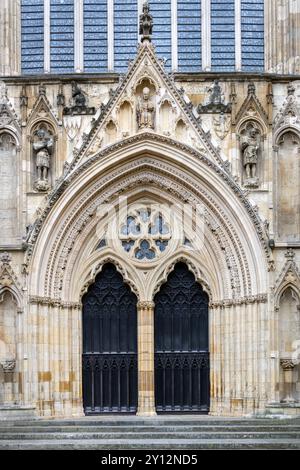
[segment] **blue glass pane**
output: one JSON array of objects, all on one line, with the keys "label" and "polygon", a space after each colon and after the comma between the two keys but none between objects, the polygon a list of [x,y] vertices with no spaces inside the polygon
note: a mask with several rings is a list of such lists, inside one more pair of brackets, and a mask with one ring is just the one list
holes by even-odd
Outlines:
[{"label": "blue glass pane", "polygon": [[158,56],[166,60],[165,64],[165,68],[170,71],[171,67],[171,0],[150,0],[149,3],[151,13],[153,17],[153,24],[154,22],[152,40],[155,45]]},{"label": "blue glass pane", "polygon": [[84,66],[86,72],[103,72],[107,71],[107,62],[108,58],[107,49],[107,0],[84,0]]},{"label": "blue glass pane", "polygon": [[211,0],[211,55],[212,71],[230,71],[235,70],[235,0]]},{"label": "blue glass pane", "polygon": [[21,61],[22,73],[27,74],[34,74],[43,73],[44,69],[44,0],[22,0],[21,7],[21,54],[22,58]]},{"label": "blue glass pane", "polygon": [[264,71],[264,0],[241,0],[241,18],[242,26],[241,24],[242,34],[242,67],[243,71]]},{"label": "blue glass pane", "polygon": [[137,0],[114,0],[114,47],[115,71],[125,73],[128,67],[128,61],[134,58],[136,54],[138,39],[138,17]]},{"label": "blue glass pane", "polygon": [[50,5],[50,42],[51,64],[51,72],[56,73],[70,73],[74,72],[74,0],[51,0]]},{"label": "blue glass pane", "polygon": [[140,244],[140,248],[136,251],[135,256],[138,260],[141,260],[145,258],[149,260],[154,259],[155,257],[155,253],[154,251],[150,249],[150,245],[148,241],[147,240],[143,240]]},{"label": "blue glass pane", "polygon": [[178,23],[177,27],[178,35],[178,65],[179,71],[192,72],[196,72],[201,70],[201,0],[178,0],[177,5],[177,15]]}]

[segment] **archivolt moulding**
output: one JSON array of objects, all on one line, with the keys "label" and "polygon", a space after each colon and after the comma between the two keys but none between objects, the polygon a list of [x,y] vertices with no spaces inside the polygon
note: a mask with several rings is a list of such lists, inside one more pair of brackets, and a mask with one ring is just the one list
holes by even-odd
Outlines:
[{"label": "archivolt moulding", "polygon": [[[67,242],[63,242],[62,235],[58,238],[56,244],[60,249],[59,261],[54,259],[59,255],[54,256],[54,251],[50,258],[52,266],[55,261],[57,273],[62,273],[66,272],[67,263],[72,256],[70,253],[75,242],[73,238],[83,231],[83,226],[77,224],[82,223],[87,226],[92,214],[101,201],[109,202],[113,196],[114,199],[120,194],[124,194],[123,185],[128,193],[132,185],[143,187],[151,181],[153,183],[157,182],[159,188],[164,189],[170,186],[168,180],[164,180],[162,175],[157,175],[147,172],[142,180],[140,173],[132,173],[129,166],[131,185],[128,184],[128,177],[122,179],[122,187],[119,182],[116,187],[111,187],[108,194],[103,188],[100,201],[99,198],[93,202],[93,206],[89,206],[85,208],[81,206],[81,214],[73,214],[74,226],[73,230],[74,234],[72,235],[69,229],[65,238]],[[248,265],[241,244],[234,250],[238,253],[234,255],[231,244],[228,240],[228,234],[223,233],[223,229],[219,226],[218,230],[214,232],[216,236],[215,238],[224,254],[228,264],[228,268],[231,273],[231,285],[235,286],[237,295],[239,292],[239,271],[237,267],[235,268],[237,262],[236,257],[239,258],[241,273],[241,277],[244,283],[244,290],[247,291],[246,283],[246,278],[250,276],[245,274]],[[184,203],[186,200],[183,195],[188,193],[173,180],[172,187],[172,193],[180,200]],[[46,291],[52,276],[53,267],[48,264],[45,282],[45,287]],[[219,212],[213,206],[213,201],[210,199],[210,209],[214,211],[216,218],[222,209],[218,208]],[[53,284],[60,290],[62,287],[61,282],[58,277]],[[227,219],[228,225],[231,235],[235,233],[235,229],[231,225],[230,221]],[[196,204],[198,199],[193,200],[192,192],[189,192],[191,198],[189,204]],[[98,190],[91,188],[91,192],[96,195]],[[236,234],[236,241],[232,240],[233,245],[238,242],[238,238]],[[110,174],[110,179],[114,180],[113,174]],[[251,292],[251,285],[248,285],[249,292]],[[84,215],[85,223],[81,220]],[[238,252],[242,249],[242,255]],[[86,194],[85,201],[88,199]],[[173,177],[175,176],[173,168]],[[192,191],[190,186],[189,191]],[[195,186],[194,190],[198,189]]]}]

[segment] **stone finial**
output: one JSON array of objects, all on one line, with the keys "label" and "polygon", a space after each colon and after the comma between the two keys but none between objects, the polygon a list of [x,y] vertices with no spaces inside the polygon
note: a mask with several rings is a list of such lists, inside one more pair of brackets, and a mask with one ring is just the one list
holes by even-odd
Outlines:
[{"label": "stone finial", "polygon": [[0,81],[0,104],[6,104],[8,100],[7,97],[7,90],[6,85],[4,81]]},{"label": "stone finial", "polygon": [[295,86],[294,88],[293,84],[289,84],[287,88],[288,92],[288,94],[289,96],[294,95],[295,90]]},{"label": "stone finial", "polygon": [[22,90],[20,96],[20,106],[23,107],[27,107],[28,105],[28,98],[26,94],[26,87],[24,86],[23,85]]},{"label": "stone finial", "polygon": [[45,85],[41,84],[39,87],[39,96],[46,96],[46,89]]},{"label": "stone finial", "polygon": [[147,41],[151,42],[151,38],[153,25],[153,18],[150,12],[148,1],[145,1],[143,5],[143,12],[140,16],[139,34],[142,36],[141,41],[142,42]]},{"label": "stone finial", "polygon": [[7,252],[2,252],[0,255],[0,262],[3,264],[10,264],[12,259],[10,254]]},{"label": "stone finial", "polygon": [[289,248],[285,254],[285,257],[289,260],[293,260],[295,256],[295,253],[293,249],[291,248]]},{"label": "stone finial", "polygon": [[248,86],[248,96],[253,95],[255,95],[256,91],[256,89],[254,83],[250,83]]}]

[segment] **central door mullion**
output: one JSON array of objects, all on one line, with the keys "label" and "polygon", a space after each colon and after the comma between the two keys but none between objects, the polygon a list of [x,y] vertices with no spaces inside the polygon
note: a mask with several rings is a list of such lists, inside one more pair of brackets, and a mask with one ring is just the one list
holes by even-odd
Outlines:
[{"label": "central door mullion", "polygon": [[150,301],[142,301],[138,303],[138,414],[140,416],[151,416],[156,414],[155,407],[154,374],[155,374],[154,363],[154,303]]}]

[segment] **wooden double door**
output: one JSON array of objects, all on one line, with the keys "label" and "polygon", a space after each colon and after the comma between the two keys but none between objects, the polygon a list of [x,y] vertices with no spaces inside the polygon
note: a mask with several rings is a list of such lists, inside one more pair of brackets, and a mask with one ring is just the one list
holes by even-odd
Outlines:
[{"label": "wooden double door", "polygon": [[[137,338],[137,299],[113,264],[106,264],[83,298],[83,354],[82,358],[83,380],[83,399],[85,414],[118,413],[136,413],[138,404],[138,361]],[[208,297],[184,263],[178,263],[155,298],[154,326],[155,356],[155,399],[157,412],[209,412],[209,363],[208,340]]]}]

